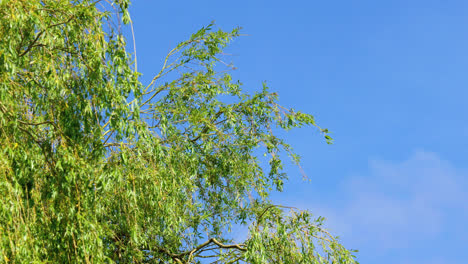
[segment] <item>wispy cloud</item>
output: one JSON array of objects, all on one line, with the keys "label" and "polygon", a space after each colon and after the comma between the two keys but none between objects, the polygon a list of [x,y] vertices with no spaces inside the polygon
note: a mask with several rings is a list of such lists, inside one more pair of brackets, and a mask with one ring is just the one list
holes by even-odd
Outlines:
[{"label": "wispy cloud", "polygon": [[[467,228],[454,232],[457,226],[464,227],[468,220],[468,175],[465,171],[455,168],[451,163],[440,158],[437,154],[423,151],[417,151],[407,160],[400,162],[392,162],[380,160],[370,160],[369,165],[369,172],[364,175],[353,176],[346,179],[341,186],[336,189],[337,197],[333,204],[322,201],[319,206],[312,204],[310,209],[328,218],[329,227],[343,237],[344,241],[356,248],[364,248],[368,250],[377,251],[382,254],[412,249],[416,251],[429,247],[426,245],[432,241],[440,245],[443,241],[447,240],[446,233],[465,233],[464,237],[468,236]],[[430,252],[431,256],[436,258],[435,252]],[[445,263],[443,258],[438,263]],[[450,244],[456,241],[445,241]],[[397,263],[403,263],[402,259]]]}]

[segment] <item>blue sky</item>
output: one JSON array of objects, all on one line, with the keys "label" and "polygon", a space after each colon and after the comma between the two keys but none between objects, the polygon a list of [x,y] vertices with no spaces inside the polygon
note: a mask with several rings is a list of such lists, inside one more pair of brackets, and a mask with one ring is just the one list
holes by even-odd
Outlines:
[{"label": "blue sky", "polygon": [[292,166],[286,167],[291,179],[285,186],[285,193],[274,193],[274,201],[310,210],[327,218],[329,228],[340,237],[347,247],[359,249],[358,259],[361,263],[442,264],[463,264],[468,258],[468,172],[466,164],[468,151],[468,117],[466,113],[468,74],[468,1],[403,0],[381,1],[205,1],[140,1],[133,2],[131,9],[137,43],[138,65],[146,80],[156,73],[168,51],[200,28],[214,20],[220,28],[227,30],[240,26],[247,35],[236,39],[225,52],[233,54],[229,59],[239,68],[232,75],[244,83],[244,89],[251,91],[261,89],[262,80],[279,93],[281,104],[315,115],[319,124],[330,129],[336,143],[329,147],[314,129],[303,129],[289,132],[284,135],[303,158],[303,168],[311,180],[309,184],[302,183],[300,170]]}]

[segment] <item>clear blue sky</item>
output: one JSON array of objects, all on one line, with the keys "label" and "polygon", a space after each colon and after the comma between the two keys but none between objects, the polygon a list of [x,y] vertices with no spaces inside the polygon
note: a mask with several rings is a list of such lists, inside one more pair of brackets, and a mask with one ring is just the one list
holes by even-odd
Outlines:
[{"label": "clear blue sky", "polygon": [[468,84],[468,1],[435,0],[347,1],[205,1],[140,1],[133,2],[131,9],[137,42],[138,66],[147,81],[160,68],[164,55],[178,43],[214,20],[220,28],[227,30],[240,26],[248,36],[237,38],[227,50],[234,55],[229,58],[239,69],[232,74],[244,83],[244,89],[252,91],[260,88],[263,81],[280,94],[280,103],[315,115],[320,125],[332,130],[335,144],[329,147],[314,129],[305,129],[288,132],[285,136],[303,158],[303,167],[312,182],[305,185],[298,169],[292,166],[287,167],[291,180],[286,184],[284,193],[274,193],[274,201],[310,210],[328,219],[328,227],[341,238],[347,247],[359,249],[358,260],[362,263],[397,264],[464,264],[468,258],[468,118],[467,114]]}]

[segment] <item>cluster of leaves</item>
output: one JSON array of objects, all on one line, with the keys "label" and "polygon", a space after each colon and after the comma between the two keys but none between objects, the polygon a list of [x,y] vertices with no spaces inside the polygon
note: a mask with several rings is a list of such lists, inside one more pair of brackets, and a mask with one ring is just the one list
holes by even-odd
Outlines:
[{"label": "cluster of leaves", "polygon": [[[0,257],[7,262],[99,262],[201,263],[201,259],[229,263],[355,263],[354,257],[320,226],[322,219],[313,219],[309,213],[292,211],[289,215],[269,201],[269,193],[274,188],[281,190],[286,175],[282,170],[281,151],[289,153],[295,162],[300,162],[287,143],[273,134],[275,128],[288,129],[305,125],[316,126],[313,116],[281,107],[276,94],[271,93],[265,85],[261,91],[253,95],[243,93],[239,82],[234,82],[229,74],[218,70],[222,49],[238,34],[238,29],[228,32],[212,30],[212,25],[203,28],[169,52],[160,70],[148,85],[140,83],[134,57],[126,51],[126,41],[120,30],[120,22],[131,23],[126,0],[107,1],[5,0],[0,3],[0,157],[0,203]],[[230,225],[251,223],[247,240],[240,243],[229,238]],[[257,154],[260,150],[270,157],[269,170],[262,167]],[[330,143],[328,130],[317,127]]]}]

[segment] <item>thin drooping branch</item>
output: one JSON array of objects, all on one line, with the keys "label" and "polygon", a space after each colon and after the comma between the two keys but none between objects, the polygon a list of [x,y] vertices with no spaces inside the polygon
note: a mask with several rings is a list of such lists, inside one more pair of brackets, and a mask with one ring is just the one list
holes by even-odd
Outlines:
[{"label": "thin drooping branch", "polygon": [[263,211],[258,217],[257,222],[257,230],[260,224],[261,220],[261,219],[266,212],[270,209],[275,207],[280,208],[292,209],[296,209],[298,208],[288,206],[278,205],[270,205],[266,207]]}]

